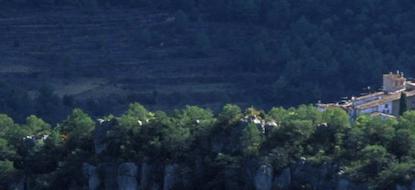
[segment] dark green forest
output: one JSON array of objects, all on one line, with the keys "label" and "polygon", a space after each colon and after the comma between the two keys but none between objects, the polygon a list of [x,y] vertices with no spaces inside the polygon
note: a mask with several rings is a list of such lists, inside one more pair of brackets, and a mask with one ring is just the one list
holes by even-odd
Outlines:
[{"label": "dark green forest", "polygon": [[[120,104],[125,109],[130,101],[138,101],[148,106],[180,107],[187,104],[198,105],[210,102],[218,103],[235,102],[245,108],[250,105],[269,108],[273,105],[292,106],[307,103],[314,103],[319,100],[334,101],[346,96],[357,95],[370,85],[372,91],[380,88],[381,74],[398,69],[405,72],[409,76],[415,76],[414,60],[415,50],[415,24],[412,20],[415,16],[415,2],[408,0],[271,0],[80,0],[76,1],[54,0],[2,0],[0,2],[2,10],[29,11],[27,10],[59,11],[63,8],[80,10],[92,15],[97,11],[108,10],[112,8],[123,8],[157,11],[173,15],[176,21],[166,26],[157,26],[141,31],[137,31],[137,39],[144,48],[162,40],[176,39],[169,43],[178,43],[182,47],[174,56],[209,57],[220,49],[223,55],[227,57],[226,61],[215,63],[215,73],[221,73],[219,77],[196,79],[201,83],[224,80],[234,82],[239,90],[229,94],[218,93],[196,94],[188,95],[184,90],[170,94],[161,94],[157,90],[145,95],[130,95],[126,97],[112,97],[99,99],[79,100],[70,96],[55,96],[52,89],[38,87],[34,97],[24,89],[20,89],[15,85],[9,85],[10,79],[5,80],[0,92],[1,100],[0,111],[8,114],[22,123],[29,114],[35,114],[52,123],[60,121],[75,107],[80,107],[93,116],[101,116],[110,113],[119,113],[113,108]],[[226,78],[235,73],[250,73],[239,77]],[[55,75],[71,75],[68,69]],[[13,48],[21,46],[24,42],[15,41]],[[137,54],[146,54],[146,48],[137,50]],[[74,72],[86,72],[82,69],[74,68]],[[148,55],[149,59],[155,59],[156,55]],[[125,81],[137,82],[126,77]],[[145,84],[151,85],[154,81],[150,81]]]},{"label": "dark green forest", "polygon": [[[110,49],[111,38],[81,48],[97,50],[98,65],[76,65],[77,59],[70,54],[33,57],[50,70],[26,74],[0,73],[0,128],[0,189],[6,189],[10,184],[21,183],[29,189],[85,189],[88,183],[82,168],[85,163],[97,166],[103,163],[152,163],[154,172],[149,182],[162,185],[164,165],[177,164],[180,175],[186,180],[178,180],[173,189],[255,189],[251,170],[266,165],[275,174],[281,174],[289,168],[296,177],[285,189],[315,189],[315,183],[306,177],[322,172],[326,182],[344,178],[369,189],[394,189],[397,184],[405,186],[415,184],[415,112],[407,111],[398,119],[362,116],[352,123],[346,111],[331,109],[321,112],[313,106],[296,105],[315,103],[319,100],[336,101],[342,98],[379,89],[382,74],[398,69],[405,72],[406,76],[415,76],[415,1],[403,0],[150,0],[0,0],[0,21],[10,25],[0,26],[0,36],[5,42],[10,32],[14,34],[13,21],[7,14],[17,15],[33,11],[37,13],[63,12],[74,9],[95,23],[92,17],[113,10],[138,10],[148,14],[166,14],[168,22],[144,25],[133,33],[125,32],[131,42],[137,43],[131,51],[145,62],[160,61],[155,67],[173,71],[156,73],[153,78],[136,78],[144,69],[133,72],[133,67],[147,67],[138,62],[124,67],[117,65],[118,60],[109,56],[118,49]],[[129,88],[145,91],[148,86],[149,92],[86,98],[58,93],[48,83],[51,76],[68,80],[107,75],[118,81],[110,85],[143,83],[143,86]],[[186,89],[163,93],[151,84],[186,83],[168,78],[158,79],[173,73],[177,76],[192,75],[199,72],[203,74],[186,80],[199,84],[230,82],[233,88],[222,87],[227,91],[210,91],[209,86],[200,85],[207,92],[190,94]],[[0,57],[5,57],[6,48],[24,54],[28,39],[15,39],[1,45]],[[40,23],[52,28],[56,26],[46,24],[55,21],[46,15],[39,16]],[[173,65],[183,62],[188,65],[196,65],[195,60],[206,67],[180,69],[183,65]],[[304,178],[295,174],[297,168],[308,168]],[[173,53],[157,54],[156,50],[167,51],[165,47],[176,48]],[[139,24],[132,22],[116,29],[121,31]],[[69,19],[57,24],[56,28],[65,28],[65,22],[75,22]],[[23,24],[32,25],[29,17],[23,17]],[[153,108],[163,107],[165,111],[147,111]],[[163,63],[173,59],[177,61],[171,65]],[[104,144],[102,151],[98,151],[97,144]],[[81,32],[88,36],[93,32],[86,30]],[[40,50],[49,51],[48,46]],[[284,189],[277,186],[272,189]],[[265,109],[257,109],[249,105]],[[143,104],[131,103],[137,101]]]},{"label": "dark green forest", "polygon": [[[328,173],[324,180],[328,181],[338,175],[357,183],[364,184],[370,189],[393,189],[396,184],[407,185],[415,179],[415,112],[406,112],[398,119],[385,119],[378,117],[361,116],[351,125],[347,113],[340,109],[331,109],[321,112],[312,106],[300,106],[296,108],[273,108],[266,112],[252,107],[243,111],[238,106],[227,104],[217,115],[209,110],[194,106],[188,106],[169,114],[161,111],[151,112],[138,103],[133,103],[124,114],[117,116],[110,115],[97,122],[80,109],[76,109],[64,120],[55,125],[50,125],[37,116],[29,116],[24,123],[16,123],[6,115],[0,115],[0,187],[5,187],[18,179],[25,179],[25,185],[31,189],[82,189],[88,182],[82,174],[82,165],[86,163],[95,164],[105,162],[117,163],[128,162],[138,163],[145,161],[158,165],[173,163],[179,165],[181,174],[191,179],[189,183],[176,183],[173,189],[254,189],[252,182],[246,181],[245,169],[263,164],[269,165],[276,174],[288,167],[304,162],[312,166],[333,165],[340,173]],[[102,143],[107,145],[100,153],[96,147],[98,131],[104,124],[110,126],[102,135]],[[296,179],[288,189],[312,189],[309,182]],[[153,174],[155,182],[163,178],[159,175]],[[257,121],[267,123],[261,125]],[[197,168],[202,165],[205,169]]]}]

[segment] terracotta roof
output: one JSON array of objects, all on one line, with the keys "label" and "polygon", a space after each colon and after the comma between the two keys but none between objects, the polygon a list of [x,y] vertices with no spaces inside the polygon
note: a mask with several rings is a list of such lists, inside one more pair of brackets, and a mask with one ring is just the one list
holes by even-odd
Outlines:
[{"label": "terracotta roof", "polygon": [[355,100],[360,100],[372,97],[380,96],[381,95],[385,93],[383,92],[376,92],[374,93],[358,97],[355,97]]},{"label": "terracotta roof", "polygon": [[[381,96],[381,99],[376,100],[368,102],[369,103],[362,104],[358,106],[356,106],[356,109],[360,109],[361,110],[370,108],[384,104],[388,102],[399,100],[401,96],[401,93],[395,93],[391,94],[386,94],[383,96]],[[415,90],[412,91],[406,92],[405,92],[408,97],[415,96]]]}]

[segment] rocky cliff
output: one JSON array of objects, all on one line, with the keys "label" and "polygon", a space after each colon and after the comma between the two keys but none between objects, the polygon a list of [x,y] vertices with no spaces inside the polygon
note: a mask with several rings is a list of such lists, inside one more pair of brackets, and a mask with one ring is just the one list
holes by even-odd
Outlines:
[{"label": "rocky cliff", "polygon": [[[109,190],[136,190],[140,189],[145,190],[168,190],[181,189],[183,186],[176,185],[183,182],[178,172],[181,168],[174,164],[170,164],[156,167],[164,167],[163,180],[155,180],[154,175],[159,175],[151,172],[147,163],[133,163],[129,162],[116,165],[103,164],[98,166],[94,166],[87,164],[84,165],[85,177],[89,183],[86,186],[88,190],[104,189]],[[296,166],[287,168],[282,171],[274,173],[273,168],[268,165],[260,165],[251,181],[245,183],[254,183],[254,188],[246,186],[242,189],[269,190],[309,189],[322,190],[366,190],[371,189],[365,184],[359,184],[354,182],[331,171],[333,169],[326,165],[316,167],[306,164],[300,164]],[[415,181],[410,184],[405,185],[397,184],[394,190],[415,190]],[[204,184],[191,184],[187,189],[203,189]],[[99,174],[96,168],[100,168],[103,173]],[[141,166],[141,170],[138,170],[139,166]],[[237,176],[242,178],[246,176]]]},{"label": "rocky cliff", "polygon": [[[203,184],[203,181],[197,180],[210,175],[209,168],[205,168],[201,159],[195,159],[194,163],[170,162],[166,162],[154,161],[147,158],[133,162],[113,162],[99,163],[95,165],[87,163],[83,164],[83,170],[86,181],[85,187],[90,190],[102,189],[113,190],[163,190],[186,189],[210,189],[208,184]],[[222,167],[224,184],[223,189],[244,189],[267,190],[311,189],[316,190],[367,190],[371,188],[366,184],[355,182],[343,175],[342,169],[335,163],[325,163],[317,165],[308,161],[305,158],[282,169],[277,170],[271,165],[259,160],[250,160],[241,165],[234,167]],[[244,118],[232,133],[236,133],[249,123],[254,123],[263,134],[267,134],[267,128],[278,125],[274,122],[266,122],[252,118]],[[219,153],[227,149],[236,149],[229,140],[230,136],[218,136],[217,139],[212,140],[211,147],[211,151]],[[111,129],[110,124],[104,122],[97,128],[96,139],[97,154],[100,154],[106,147],[103,135],[105,131]],[[395,184],[395,190],[415,190],[415,180],[410,184]]]}]

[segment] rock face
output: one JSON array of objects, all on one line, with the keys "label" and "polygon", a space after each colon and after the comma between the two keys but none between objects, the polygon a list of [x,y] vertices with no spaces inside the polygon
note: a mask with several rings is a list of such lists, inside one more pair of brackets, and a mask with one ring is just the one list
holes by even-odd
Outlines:
[{"label": "rock face", "polygon": [[[275,174],[271,165],[263,164],[258,167],[245,164],[243,169],[238,169],[228,168],[224,170],[223,183],[225,189],[245,189],[268,190],[310,189],[321,190],[368,190],[367,184],[357,184],[350,180],[335,172],[337,167],[331,164],[325,164],[318,166],[302,162],[286,168]],[[109,190],[159,190],[190,189],[203,185],[203,181],[194,182],[195,177],[193,171],[186,176],[181,172],[182,168],[177,164],[170,164],[163,166],[163,164],[150,164],[147,160],[139,167],[134,162],[128,162],[119,164],[113,163],[101,163],[97,167],[84,162],[82,169],[87,183],[85,189],[92,190],[102,189]],[[410,184],[396,184],[392,190],[415,190],[415,180]],[[9,189],[16,190],[23,190],[23,181],[9,185]],[[74,187],[75,190],[81,187]],[[184,183],[187,179],[189,181]]]},{"label": "rock face", "polygon": [[337,174],[337,169],[336,165],[331,164],[327,163],[320,166],[314,166],[303,161],[288,168],[282,170],[280,174],[279,174],[274,177],[272,189],[285,190],[303,188],[319,190],[324,190],[328,189],[333,190],[366,190],[369,188],[363,184],[357,184]]},{"label": "rock face", "polygon": [[166,165],[164,172],[163,186],[163,190],[172,190],[175,184],[176,184],[177,174],[177,167],[179,167],[175,164],[170,164]]},{"label": "rock face", "polygon": [[351,185],[350,186],[350,181],[349,181],[345,179],[340,179],[338,182],[336,189],[337,190],[349,190]]},{"label": "rock face", "polygon": [[[308,162],[305,157],[299,161],[290,165],[274,174],[274,169],[271,165],[263,164],[258,166],[258,160],[254,159],[245,161],[237,167],[223,168],[221,179],[217,180],[220,188],[229,189],[283,190],[295,189],[334,190],[366,190],[369,188],[364,184],[356,184],[342,175],[341,168],[334,163],[325,163],[317,166]],[[179,165],[174,163],[165,165],[162,163],[146,158],[142,162],[139,167],[134,162],[128,162],[119,164],[111,161],[99,164],[97,167],[86,163],[83,166],[83,172],[87,179],[88,190],[95,190],[99,189],[112,190],[158,190],[191,189],[204,185],[206,174],[209,170],[205,167],[204,162],[202,157],[194,159],[194,163],[187,165]],[[254,123],[266,136],[268,132],[279,125],[274,121],[268,122],[254,117],[241,120],[240,124],[231,129],[230,131],[219,133],[216,138],[211,140],[210,149],[215,153],[239,151],[240,147],[231,139],[238,139],[242,131],[248,123]],[[102,156],[107,146],[105,143],[106,134],[111,128],[117,124],[116,121],[108,121],[100,120],[98,127],[96,128],[94,140],[96,152],[97,156]],[[393,190],[415,190],[415,180],[412,184],[401,185],[397,184]],[[19,190],[24,188],[21,184],[11,189]],[[110,157],[102,160],[113,160]]]},{"label": "rock face", "polygon": [[293,184],[297,186],[306,186],[313,189],[333,189],[337,186],[336,179],[336,175],[337,168],[329,163],[322,164],[321,166],[315,166],[303,160],[298,163],[292,167],[291,167]]},{"label": "rock face", "polygon": [[[86,189],[91,190],[103,189],[110,190],[138,190],[137,175],[138,168],[135,163],[128,162],[120,164],[117,168],[117,164],[109,163],[105,163],[101,164],[97,167],[87,163],[83,163],[83,173],[87,180],[88,184],[87,183],[88,188]],[[97,174],[100,172],[100,175]]]},{"label": "rock face", "polygon": [[118,175],[117,180],[118,186],[118,190],[134,190],[138,189],[137,176],[137,172],[138,170],[136,164],[129,162],[125,163],[123,163],[119,165],[118,170]]},{"label": "rock face", "polygon": [[356,184],[347,179],[342,178],[340,179],[339,179],[337,183],[336,190],[363,190],[367,189],[366,187]]},{"label": "rock face", "polygon": [[100,180],[98,176],[97,169],[96,167],[87,163],[84,163],[83,166],[83,173],[86,178],[87,178],[88,184],[88,190],[96,190],[98,189],[100,184]]},{"label": "rock face", "polygon": [[151,176],[152,167],[148,162],[144,161],[141,165],[140,189],[144,190],[149,189],[150,182]]},{"label": "rock face", "polygon": [[268,165],[261,165],[257,171],[255,177],[255,189],[258,190],[270,190],[272,189],[273,171],[272,167]]},{"label": "rock face", "polygon": [[278,123],[275,121],[274,120],[268,121],[265,120],[256,116],[247,116],[241,119],[241,123],[247,125],[245,124],[251,123],[255,124],[257,127],[262,133],[263,134],[267,135],[268,133],[272,131],[273,128],[278,127]]},{"label": "rock face", "polygon": [[102,175],[102,179],[104,187],[104,188],[101,189],[110,190],[116,190],[118,189],[117,176],[117,164],[111,163],[104,163],[99,165],[99,169]]},{"label": "rock face", "polygon": [[273,186],[278,189],[284,190],[288,190],[291,183],[291,169],[289,168],[287,168],[283,170],[280,175],[277,175],[274,179]]}]

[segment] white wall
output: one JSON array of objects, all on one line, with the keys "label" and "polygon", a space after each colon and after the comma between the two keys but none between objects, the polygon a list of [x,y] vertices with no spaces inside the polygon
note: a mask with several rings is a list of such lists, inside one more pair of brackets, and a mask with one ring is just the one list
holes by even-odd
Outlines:
[{"label": "white wall", "polygon": [[387,114],[391,114],[393,113],[392,110],[392,106],[393,106],[392,102],[388,102],[386,103],[378,106],[379,113],[380,112]]},{"label": "white wall", "polygon": [[378,112],[387,114],[391,114],[393,113],[392,110],[392,106],[393,106],[392,102],[385,102],[387,103],[383,104],[366,109],[360,111],[360,114],[369,114]]}]

